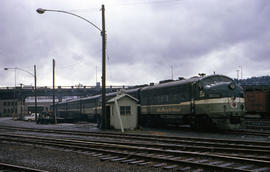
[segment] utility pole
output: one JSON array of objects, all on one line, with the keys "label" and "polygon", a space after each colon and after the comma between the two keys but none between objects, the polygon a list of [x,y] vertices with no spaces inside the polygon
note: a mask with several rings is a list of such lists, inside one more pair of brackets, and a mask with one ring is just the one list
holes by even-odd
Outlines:
[{"label": "utility pole", "polygon": [[101,8],[102,14],[102,29],[101,29],[95,25],[95,24],[88,20],[80,16],[73,13],[61,10],[54,10],[38,8],[36,11],[38,12],[36,13],[42,14],[47,11],[57,12],[64,13],[75,16],[81,19],[82,19],[90,24],[100,31],[101,31],[102,41],[102,103],[101,126],[103,128],[107,128],[108,126],[108,118],[106,115],[106,102],[105,104],[106,98],[105,100],[106,92],[106,53],[106,40],[105,21],[105,8],[103,4]]},{"label": "utility pole", "polygon": [[237,82],[239,82],[239,69],[236,70],[237,74]]},{"label": "utility pole", "polygon": [[97,64],[96,66],[96,85],[97,83]]},{"label": "utility pole", "polygon": [[173,65],[171,65],[171,78],[173,81]]},{"label": "utility pole", "polygon": [[53,58],[53,112],[55,125],[57,122],[56,115],[55,100],[55,61]]},{"label": "utility pole", "polygon": [[35,93],[34,91],[35,99],[35,120],[37,124],[37,119],[38,121],[37,117],[38,119],[37,112],[37,94],[36,87],[37,83],[36,70],[36,65],[34,65],[34,76],[35,88],[34,89]]},{"label": "utility pole", "polygon": [[243,70],[242,66],[239,66],[241,70],[241,81],[243,78]]},{"label": "utility pole", "polygon": [[104,128],[104,129],[108,127],[108,118],[106,112],[106,79],[106,39],[105,22],[105,8],[103,4],[101,9],[102,13],[102,32],[101,30],[102,38],[102,128]]}]

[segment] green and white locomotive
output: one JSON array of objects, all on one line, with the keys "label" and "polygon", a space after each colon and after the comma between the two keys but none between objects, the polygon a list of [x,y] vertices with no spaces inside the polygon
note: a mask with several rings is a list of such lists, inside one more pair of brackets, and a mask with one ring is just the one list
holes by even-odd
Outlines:
[{"label": "green and white locomotive", "polygon": [[[240,127],[241,122],[241,118],[245,112],[243,89],[232,79],[223,75],[211,75],[203,77],[194,77],[189,79],[175,80],[170,82],[153,85],[127,90],[126,93],[138,99],[139,101],[139,109],[138,114],[139,125],[146,126],[152,126],[179,125],[187,124],[192,126],[194,128],[210,128],[215,127],[221,129],[235,129]],[[60,103],[56,105],[57,114],[68,121],[85,119],[95,121],[97,117],[101,118],[101,95],[92,96]],[[106,94],[106,101],[118,94],[114,92],[115,93]]]},{"label": "green and white locomotive", "polygon": [[207,128],[216,127],[220,129],[235,129],[240,127],[241,122],[241,118],[245,112],[243,89],[232,79],[223,75],[210,75],[205,77],[195,77],[184,80],[179,80],[142,88],[140,92],[140,99],[141,109],[140,120],[143,125],[157,125],[172,124],[177,125],[184,124],[188,124],[195,128]]}]

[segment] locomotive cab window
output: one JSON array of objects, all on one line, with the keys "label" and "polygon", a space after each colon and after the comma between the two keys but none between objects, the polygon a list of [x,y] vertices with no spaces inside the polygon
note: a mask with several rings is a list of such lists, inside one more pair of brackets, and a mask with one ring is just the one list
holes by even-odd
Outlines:
[{"label": "locomotive cab window", "polygon": [[131,115],[131,106],[120,106],[120,115]]},{"label": "locomotive cab window", "polygon": [[215,84],[217,83],[232,82],[233,80],[229,78],[221,76],[212,76],[214,77],[209,77],[202,80],[204,86],[207,85]]}]

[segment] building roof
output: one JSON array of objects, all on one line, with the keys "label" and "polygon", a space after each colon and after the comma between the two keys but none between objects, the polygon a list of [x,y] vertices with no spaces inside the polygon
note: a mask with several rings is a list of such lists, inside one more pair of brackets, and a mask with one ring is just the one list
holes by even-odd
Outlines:
[{"label": "building roof", "polygon": [[117,100],[119,100],[125,97],[127,97],[133,100],[134,101],[139,102],[139,100],[129,95],[124,93],[125,94],[122,94],[118,95],[107,101],[107,103],[113,103]]}]

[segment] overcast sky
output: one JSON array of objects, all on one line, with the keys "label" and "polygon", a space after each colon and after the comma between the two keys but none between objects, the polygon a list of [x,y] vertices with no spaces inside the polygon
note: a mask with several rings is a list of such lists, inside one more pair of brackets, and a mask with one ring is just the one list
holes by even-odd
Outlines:
[{"label": "overcast sky", "polygon": [[[237,77],[237,70],[242,70],[244,78],[255,76],[270,75],[270,0],[135,0],[109,0],[105,1],[97,0],[0,0],[0,86],[14,86],[15,82],[14,69],[4,70],[5,67],[12,68],[16,67],[33,73],[33,66],[37,65],[37,85],[52,86],[52,59],[56,60],[56,85],[68,86],[81,84],[86,85],[95,85],[96,81],[101,82],[101,64],[102,48],[100,31],[81,19],[67,14],[52,12],[47,12],[41,15],[36,13],[37,8],[55,9],[68,11],[86,18],[101,28],[101,5],[105,4],[107,43],[107,85],[132,85],[143,84],[168,79],[182,77],[189,78],[200,73],[213,74],[213,72],[226,75],[233,78]],[[33,77],[29,74],[17,69],[16,84],[34,85]]]}]

